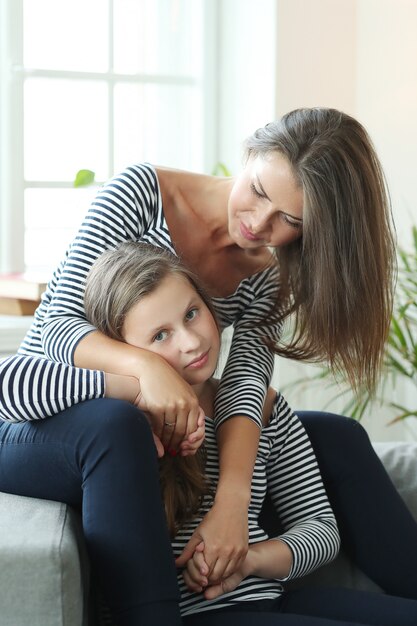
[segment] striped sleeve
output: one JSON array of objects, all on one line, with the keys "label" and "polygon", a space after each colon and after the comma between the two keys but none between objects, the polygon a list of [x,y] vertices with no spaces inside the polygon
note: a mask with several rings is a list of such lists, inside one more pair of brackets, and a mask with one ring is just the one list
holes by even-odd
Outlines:
[{"label": "striped sleeve", "polygon": [[273,445],[267,466],[268,491],[279,514],[284,530],[283,534],[276,538],[285,542],[291,549],[293,556],[293,564],[289,575],[286,580],[303,576],[335,558],[341,545],[336,521],[327,497],[313,449],[305,430],[298,418],[291,411],[283,397],[279,395],[275,409],[278,414],[278,434]]},{"label": "striped sleeve", "polygon": [[[276,301],[279,277],[276,268],[272,268],[253,276],[242,283],[238,293],[234,297],[234,305],[239,311],[233,324],[233,335],[229,354],[221,378],[215,401],[215,423],[217,429],[226,419],[237,415],[246,416],[262,428],[262,413],[266,392],[272,377],[274,362],[274,355],[264,340],[268,338],[277,341],[281,331],[281,325],[267,325],[264,320]],[[225,300],[223,304],[215,299],[214,303],[222,321],[222,307],[230,315],[233,311],[230,301]]]},{"label": "striped sleeve", "polygon": [[79,368],[41,358],[17,355],[3,360],[0,364],[0,419],[4,421],[17,422],[42,419],[56,414],[80,402],[104,396],[104,374],[98,371]]},{"label": "striped sleeve", "polygon": [[138,240],[146,229],[150,216],[159,200],[159,189],[155,173],[151,167],[146,165],[138,165],[127,168],[122,174],[115,177],[99,191],[82,225],[68,251],[64,262],[51,283],[53,287],[42,302],[44,317],[41,338],[44,354],[52,360],[64,363],[73,364],[74,351],[79,341],[94,328],[86,320],[84,310],[84,285],[87,274],[93,264],[103,251],[117,247],[123,241]]}]

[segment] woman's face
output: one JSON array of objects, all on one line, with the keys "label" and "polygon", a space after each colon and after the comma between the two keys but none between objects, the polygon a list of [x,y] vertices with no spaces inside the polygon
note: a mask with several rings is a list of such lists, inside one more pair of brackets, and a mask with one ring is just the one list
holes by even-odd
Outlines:
[{"label": "woman's face", "polygon": [[288,244],[302,236],[303,200],[303,191],[297,184],[289,163],[285,157],[275,152],[262,157],[251,158],[242,172],[236,179],[230,195],[228,209],[228,223],[229,235],[238,246],[245,249],[254,249],[267,246],[272,247],[279,247]]},{"label": "woman's face", "polygon": [[165,277],[157,288],[151,293],[143,298],[130,310],[126,316],[123,328],[123,337],[128,344],[159,354],[191,385],[201,384],[213,375],[218,360],[220,345],[219,332],[215,321],[210,311],[186,277],[179,274],[172,274]]}]

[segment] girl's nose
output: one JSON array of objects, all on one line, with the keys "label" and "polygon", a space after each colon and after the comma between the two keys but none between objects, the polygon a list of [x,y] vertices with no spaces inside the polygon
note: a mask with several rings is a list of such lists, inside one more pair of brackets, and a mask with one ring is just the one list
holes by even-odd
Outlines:
[{"label": "girl's nose", "polygon": [[183,352],[187,352],[192,351],[198,348],[200,344],[200,339],[196,333],[188,329],[184,329],[179,338],[180,348]]}]

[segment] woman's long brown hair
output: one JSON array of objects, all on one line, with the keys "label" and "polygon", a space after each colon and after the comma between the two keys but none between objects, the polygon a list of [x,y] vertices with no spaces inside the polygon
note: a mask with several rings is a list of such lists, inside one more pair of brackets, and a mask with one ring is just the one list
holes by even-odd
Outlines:
[{"label": "woman's long brown hair", "polygon": [[334,109],[314,108],[296,110],[285,115],[282,119],[256,131],[247,141],[247,158],[260,156],[266,159],[275,152],[285,155],[291,165],[295,178],[304,194],[303,231],[300,239],[275,251],[281,277],[275,317],[283,319],[293,313],[291,340],[273,345],[276,354],[295,359],[329,363],[333,371],[344,374],[355,389],[363,385],[372,392],[378,377],[391,317],[396,267],[394,231],[389,197],[382,168],[369,136],[361,124],[350,116]]}]

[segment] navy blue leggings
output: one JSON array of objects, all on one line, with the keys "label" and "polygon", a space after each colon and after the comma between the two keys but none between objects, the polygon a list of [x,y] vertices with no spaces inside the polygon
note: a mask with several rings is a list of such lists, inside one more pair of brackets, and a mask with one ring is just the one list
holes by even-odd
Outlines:
[{"label": "navy blue leggings", "polygon": [[243,602],[229,609],[210,611],[183,618],[184,626],[365,626],[417,626],[417,601],[376,593],[371,593],[339,588],[325,589],[314,588],[288,592],[278,599],[253,602]]},{"label": "navy blue leggings", "polygon": [[417,599],[417,523],[407,508],[370,443],[367,433],[357,421],[327,413],[309,412],[297,412],[311,440],[319,465],[327,492],[339,526],[342,546],[345,551],[367,576],[389,594]]},{"label": "navy blue leggings", "polygon": [[121,626],[161,626],[178,626],[181,622],[178,606],[178,591],[175,566],[166,525],[160,492],[156,452],[149,426],[144,415],[130,404],[116,400],[104,399],[82,403],[55,416],[41,421],[21,424],[0,423],[0,491],[16,494],[65,502],[80,511],[88,550],[93,568],[117,624]]},{"label": "navy blue leggings", "polygon": [[[85,402],[46,420],[14,425],[0,422],[0,491],[66,502],[81,511],[84,531],[93,568],[100,579],[105,596],[120,626],[177,625],[181,623],[177,606],[178,593],[175,572],[159,489],[156,453],[148,424],[144,416],[128,403],[108,399]],[[417,545],[417,527],[372,449],[363,428],[352,420],[328,414],[305,413],[300,416],[312,441],[339,524],[345,549],[371,578],[391,594],[416,597]]]}]

